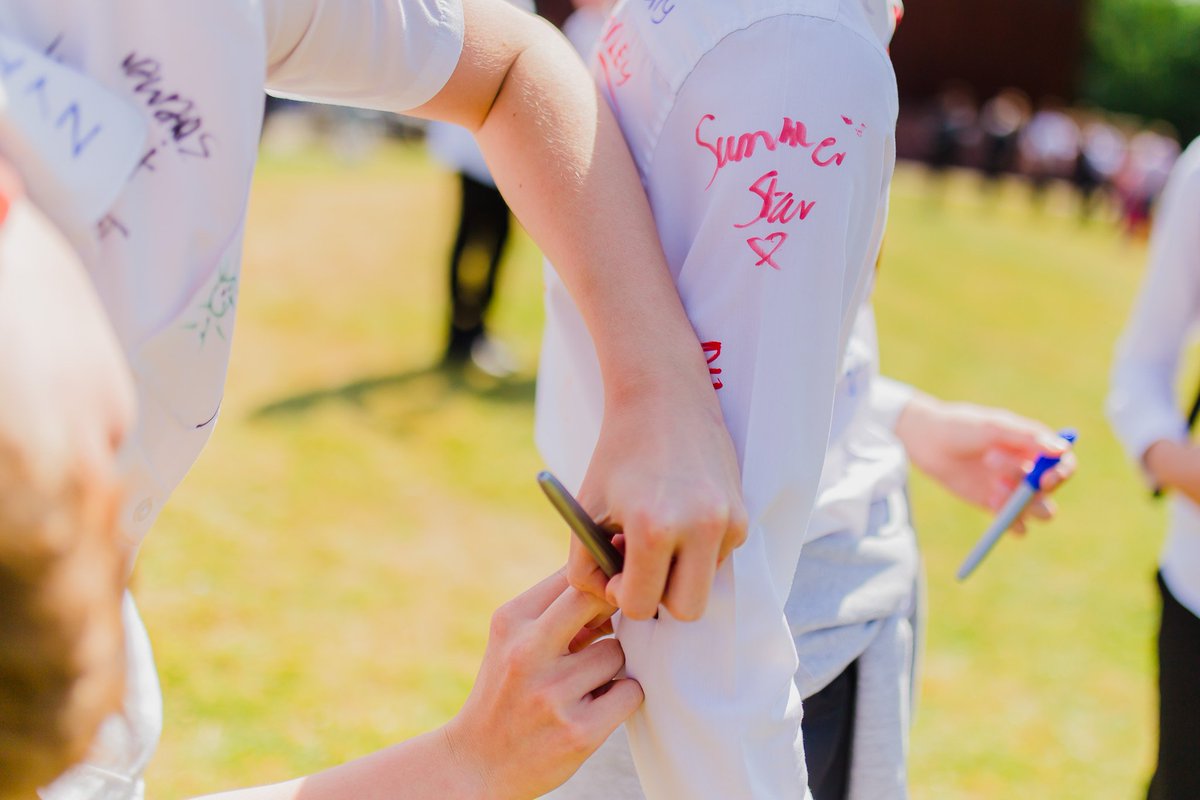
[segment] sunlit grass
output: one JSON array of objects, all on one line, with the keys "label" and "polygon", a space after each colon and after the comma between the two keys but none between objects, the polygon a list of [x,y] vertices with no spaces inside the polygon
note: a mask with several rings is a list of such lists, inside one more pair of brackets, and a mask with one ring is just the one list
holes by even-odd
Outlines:
[{"label": "sunlit grass", "polygon": [[[140,560],[136,587],[158,654],[166,698],[167,730],[150,778],[151,796],[166,798],[294,776],[367,752],[436,725],[454,712],[468,690],[484,644],[490,610],[554,568],[565,554],[565,537],[531,480],[540,463],[532,444],[533,375],[541,323],[540,259],[525,237],[518,237],[506,266],[495,327],[523,360],[523,375],[502,385],[433,369],[444,341],[444,258],[451,234],[455,184],[414,151],[392,146],[370,163],[344,168],[321,156],[266,162],[256,180],[228,398],[214,440],[165,513]],[[936,202],[918,171],[901,169],[878,296],[885,370],[943,396],[1002,404],[1081,430],[1079,478],[1061,494],[1062,522],[1023,542],[1006,540],[967,586],[953,584],[953,570],[987,520],[917,479],[913,495],[927,561],[932,612],[912,758],[915,798],[1124,798],[1138,795],[1152,747],[1153,560],[1163,521],[1108,433],[1100,411],[1110,354],[1140,274],[1143,247],[1124,243],[1104,224],[1082,225],[1062,202],[1037,215],[1015,185],[990,202],[959,176]]]}]

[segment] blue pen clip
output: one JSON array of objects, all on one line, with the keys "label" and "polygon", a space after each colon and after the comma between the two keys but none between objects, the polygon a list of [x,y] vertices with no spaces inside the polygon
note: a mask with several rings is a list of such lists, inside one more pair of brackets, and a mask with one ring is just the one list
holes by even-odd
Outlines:
[{"label": "blue pen clip", "polygon": [[[1058,466],[1061,462],[1064,454],[1054,455],[1042,454],[1038,459],[1033,468],[1026,476],[1024,480],[1035,492],[1041,490],[1041,481],[1045,473]],[[1077,441],[1077,432],[1073,429],[1064,429],[1058,433],[1059,438],[1072,445]]]}]

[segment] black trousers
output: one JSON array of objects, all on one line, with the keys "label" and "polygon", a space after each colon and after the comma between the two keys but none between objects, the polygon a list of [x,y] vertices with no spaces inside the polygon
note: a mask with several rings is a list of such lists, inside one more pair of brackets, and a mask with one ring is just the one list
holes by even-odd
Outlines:
[{"label": "black trousers", "polygon": [[803,708],[802,732],[809,778],[809,787],[815,800],[844,800],[848,792],[857,692],[857,660],[822,690],[804,701]]},{"label": "black trousers", "polygon": [[469,357],[471,345],[484,331],[484,319],[493,298],[502,255],[510,233],[510,212],[500,192],[493,186],[479,182],[460,172],[461,197],[459,226],[451,255],[449,272],[451,307],[450,333],[447,354],[448,359]]},{"label": "black trousers", "polygon": [[1159,664],[1159,744],[1156,770],[1150,785],[1148,795],[1149,800],[1195,800],[1200,797],[1200,619],[1180,603],[1170,592],[1160,573],[1158,583],[1162,601],[1162,615],[1157,647]]}]

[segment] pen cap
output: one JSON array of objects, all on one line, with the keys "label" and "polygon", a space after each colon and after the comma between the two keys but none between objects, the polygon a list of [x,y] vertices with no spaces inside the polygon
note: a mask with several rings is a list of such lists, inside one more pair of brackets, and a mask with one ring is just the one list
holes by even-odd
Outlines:
[{"label": "pen cap", "polygon": [[[1045,473],[1055,467],[1061,462],[1062,456],[1043,454],[1038,459],[1033,468],[1025,478],[1025,482],[1036,491],[1040,490],[1041,480]],[[1059,438],[1072,445],[1077,441],[1077,432],[1072,429],[1064,429],[1058,433]]]}]

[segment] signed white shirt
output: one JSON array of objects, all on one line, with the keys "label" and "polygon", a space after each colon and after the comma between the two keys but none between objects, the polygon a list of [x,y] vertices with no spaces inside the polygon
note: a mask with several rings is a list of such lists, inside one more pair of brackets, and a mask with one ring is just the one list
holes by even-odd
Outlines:
[{"label": "signed white shirt", "polygon": [[[0,11],[0,150],[21,169],[31,197],[66,231],[78,249],[132,367],[138,389],[138,423],[128,453],[133,488],[123,521],[134,549],[205,444],[219,411],[235,313],[244,217],[261,124],[264,88],[325,101],[401,111],[424,103],[444,85],[456,65],[462,48],[463,24],[459,0],[136,0],[1,0]],[[79,766],[44,793],[51,798],[135,798],[161,726],[161,705],[150,650],[132,603],[126,604],[131,670],[126,714],[106,722],[91,766]]]},{"label": "signed white shirt", "polygon": [[[1176,387],[1182,353],[1200,324],[1200,140],[1196,140],[1182,156],[1172,172],[1157,213],[1151,245],[1150,264],[1130,320],[1118,346],[1107,407],[1110,421],[1127,454],[1140,466],[1148,448],[1158,440],[1186,442],[1190,439]],[[1200,617],[1200,507],[1179,492],[1170,494],[1170,524],[1160,563],[1164,580],[1177,600]],[[1184,384],[1190,401],[1197,376],[1185,375]]]},{"label": "signed white shirt", "polygon": [[[896,88],[884,43],[891,28],[884,3],[864,5],[860,0],[779,0],[757,3],[628,0],[618,5],[593,55],[593,65],[639,167],[676,284],[709,360],[712,379],[740,459],[750,523],[750,539],[720,569],[706,616],[699,623],[679,624],[664,613],[654,622],[618,621],[629,672],[646,687],[646,703],[627,727],[643,790],[650,800],[804,797],[806,776],[800,739],[800,704],[793,678],[798,660],[783,610],[817,491],[830,432],[835,391],[853,323],[867,292],[884,225],[894,154]],[[601,423],[603,395],[594,350],[572,301],[551,270],[547,276],[547,324],[538,397],[538,443],[550,466],[577,488],[584,474]]]}]

